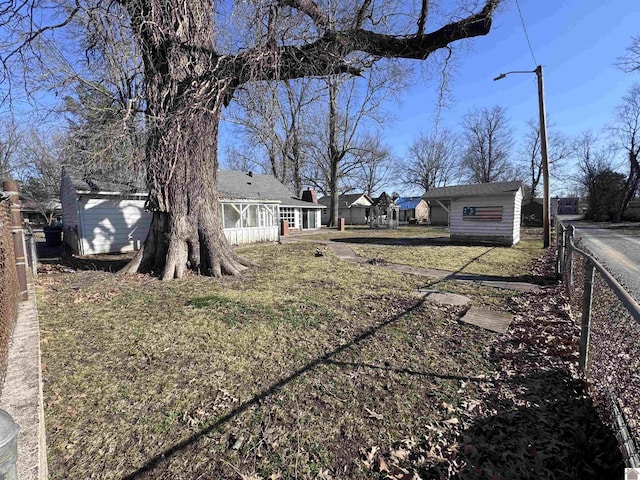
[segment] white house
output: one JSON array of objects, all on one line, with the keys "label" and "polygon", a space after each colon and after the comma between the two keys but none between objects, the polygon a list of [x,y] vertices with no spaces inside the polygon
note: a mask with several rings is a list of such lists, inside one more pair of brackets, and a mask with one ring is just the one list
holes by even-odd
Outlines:
[{"label": "white house", "polygon": [[[347,194],[339,195],[338,200],[338,217],[345,218],[345,223],[349,225],[365,225],[369,223],[371,217],[374,201],[370,196],[364,193],[358,193],[354,194]],[[327,209],[322,211],[322,224],[327,225],[329,222],[331,196],[324,196],[317,201]]]},{"label": "white house", "polygon": [[520,213],[523,195],[522,182],[518,181],[452,186],[431,189],[422,197],[433,205],[437,205],[448,212],[450,239],[474,242],[485,242],[496,244],[513,246],[520,241]]},{"label": "white house", "polygon": [[264,241],[279,241],[279,226],[281,221],[288,221],[289,230],[312,230],[321,228],[321,212],[325,207],[315,202],[315,192],[308,190],[303,193],[303,199],[298,198],[273,176],[227,170],[218,170],[218,190],[220,195],[224,232],[230,242],[234,245]]},{"label": "white house", "polygon": [[[61,194],[64,238],[67,245],[76,253],[83,255],[132,251],[139,249],[146,237],[153,216],[145,208],[147,193],[125,185],[92,180],[82,180],[72,176],[64,170],[61,182]],[[225,235],[232,245],[280,240],[280,220],[287,220],[291,229],[303,230],[320,228],[321,211],[324,207],[312,201],[304,201],[297,198],[273,176],[222,170],[217,173],[221,213]]]}]

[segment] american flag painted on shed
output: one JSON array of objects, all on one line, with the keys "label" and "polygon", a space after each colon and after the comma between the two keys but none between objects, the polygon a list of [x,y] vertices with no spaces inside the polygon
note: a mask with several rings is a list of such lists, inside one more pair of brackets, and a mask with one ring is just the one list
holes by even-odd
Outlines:
[{"label": "american flag painted on shed", "polygon": [[503,207],[501,206],[488,206],[486,207],[463,207],[463,220],[478,221],[502,221]]}]

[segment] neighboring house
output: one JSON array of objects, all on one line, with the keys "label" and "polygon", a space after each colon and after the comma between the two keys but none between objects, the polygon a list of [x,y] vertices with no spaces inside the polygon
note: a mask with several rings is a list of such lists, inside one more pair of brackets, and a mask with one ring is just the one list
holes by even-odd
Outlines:
[{"label": "neighboring house", "polygon": [[399,219],[400,223],[430,223],[430,218],[429,205],[422,197],[418,196],[414,197],[400,197],[395,201],[399,208]]},{"label": "neighboring house", "polygon": [[[131,251],[139,249],[146,237],[151,221],[152,214],[144,210],[147,194],[127,186],[90,180],[84,181],[63,172],[61,192],[65,241],[73,251],[82,255]],[[290,229],[304,230],[320,228],[320,212],[324,207],[312,201],[304,201],[297,198],[273,176],[232,171],[220,170],[218,174],[218,187],[224,232],[230,243],[235,245],[280,240],[279,224],[281,220],[288,220]],[[312,199],[312,192],[304,192]]]},{"label": "neighboring house", "polygon": [[521,181],[479,184],[452,186],[432,189],[423,195],[424,199],[429,201],[432,207],[435,203],[448,212],[450,235],[451,239],[473,242],[483,242],[512,246],[520,241],[520,218],[523,193]]},{"label": "neighboring house", "polygon": [[61,217],[62,211],[61,201],[56,200],[52,200],[46,203],[43,210],[42,206],[28,200],[23,200],[20,207],[23,222],[27,222],[33,227],[43,227],[55,222],[55,221]]},{"label": "neighboring house", "polygon": [[[374,202],[371,197],[364,193],[359,193],[355,194],[343,194],[338,197],[338,217],[345,218],[345,223],[349,225],[365,225],[369,223],[372,211],[372,207]],[[327,209],[322,212],[322,224],[325,225],[329,223],[331,196],[324,196],[317,201]]]},{"label": "neighboring house", "polygon": [[565,197],[563,198],[557,198],[557,213],[560,215],[575,215],[579,213],[579,197]]}]

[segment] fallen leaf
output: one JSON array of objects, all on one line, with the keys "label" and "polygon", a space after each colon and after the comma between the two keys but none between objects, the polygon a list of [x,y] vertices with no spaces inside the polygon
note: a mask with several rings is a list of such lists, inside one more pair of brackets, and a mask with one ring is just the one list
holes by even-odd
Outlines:
[{"label": "fallen leaf", "polygon": [[384,459],[380,456],[381,457],[378,457],[379,466],[378,464],[379,470],[381,472],[389,472],[389,469]]},{"label": "fallen leaf", "polygon": [[366,412],[368,413],[371,418],[374,418],[378,420],[382,420],[383,419],[383,415],[381,414],[379,414],[365,407]]}]

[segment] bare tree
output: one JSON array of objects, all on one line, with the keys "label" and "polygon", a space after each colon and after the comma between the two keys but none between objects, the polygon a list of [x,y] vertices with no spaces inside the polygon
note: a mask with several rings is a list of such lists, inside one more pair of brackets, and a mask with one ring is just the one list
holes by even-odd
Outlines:
[{"label": "bare tree", "polygon": [[357,160],[355,167],[350,173],[350,175],[345,175],[344,181],[345,187],[342,191],[354,191],[363,192],[372,197],[379,193],[389,181],[392,174],[393,162],[389,148],[384,143],[381,137],[381,132],[376,133],[371,133],[362,135],[358,145],[354,152]]},{"label": "bare tree", "polygon": [[386,157],[381,143],[362,131],[368,128],[378,127],[389,120],[382,108],[383,101],[393,94],[394,89],[403,84],[404,72],[396,63],[391,63],[382,68],[367,71],[361,78],[354,78],[344,75],[335,75],[326,77],[327,109],[316,109],[316,119],[311,122],[317,125],[327,125],[325,130],[317,129],[315,134],[308,140],[311,167],[308,170],[308,182],[320,187],[319,190],[331,197],[328,226],[337,225],[338,213],[338,194],[356,189],[362,191],[365,185],[354,187],[354,182],[362,177],[363,169],[371,169],[376,158]]},{"label": "bare tree", "polygon": [[608,129],[616,136],[618,147],[624,151],[625,155],[628,159],[628,168],[626,178],[624,182],[624,192],[620,200],[614,220],[620,222],[629,202],[636,194],[640,186],[640,165],[639,161],[640,149],[640,84],[635,84],[623,98],[622,103],[617,106],[615,110],[615,123]]},{"label": "bare tree", "polygon": [[626,72],[632,72],[640,70],[640,36],[633,36],[630,44],[627,48],[625,55],[618,58],[616,65],[621,69]]},{"label": "bare tree", "polygon": [[491,108],[486,107],[473,109],[464,116],[462,121],[464,150],[462,158],[461,168],[470,182],[485,183],[511,179],[513,175],[513,168],[510,161],[512,154],[513,141],[511,128],[504,107],[495,106]]},{"label": "bare tree", "polygon": [[290,185],[297,195],[301,195],[303,183],[302,172],[304,168],[305,152],[305,144],[308,140],[311,125],[306,120],[309,108],[319,97],[317,81],[306,78],[282,82],[273,82],[252,83],[250,88],[245,88],[237,94],[236,111],[228,119],[237,126],[236,131],[244,140],[242,148],[235,148],[229,153],[235,157],[234,162],[246,165],[254,165],[259,170],[273,175],[284,184]]},{"label": "bare tree", "polygon": [[[542,174],[542,162],[539,121],[532,119],[527,122],[528,128],[525,134],[523,143],[521,149],[521,160],[523,171],[525,168],[529,175],[529,180],[528,201],[533,202],[536,197]],[[550,172],[553,177],[559,179],[565,179],[566,175],[562,174],[562,167],[559,172],[557,167],[561,167],[563,162],[572,156],[573,151],[572,142],[564,135],[553,128],[549,128],[547,134],[549,166],[555,168],[550,168]]]},{"label": "bare tree", "polygon": [[12,179],[16,175],[17,171],[21,168],[18,151],[22,142],[22,134],[16,124],[13,120],[2,120],[0,123],[0,182],[6,180]]},{"label": "bare tree", "polygon": [[[216,183],[218,163],[217,157],[218,129],[222,108],[228,105],[238,87],[252,81],[283,80],[310,76],[357,75],[375,58],[389,57],[424,60],[434,52],[462,39],[487,34],[499,0],[486,0],[480,8],[456,19],[430,32],[425,31],[429,2],[423,1],[414,6],[399,4],[379,4],[370,0],[340,2],[329,7],[306,0],[287,0],[264,2],[239,2],[236,9],[220,8],[214,12],[212,0],[123,0],[111,2],[84,2],[76,0],[56,18],[51,15],[32,15],[35,2],[23,1],[2,19],[16,30],[28,32],[13,48],[3,48],[5,65],[22,48],[57,27],[68,25],[79,15],[94,13],[105,20],[129,18],[131,34],[143,63],[147,140],[145,154],[150,207],[154,212],[151,228],[143,247],[125,271],[158,272],[164,280],[182,276],[190,268],[208,275],[239,274],[250,262],[239,257],[230,247],[223,234]],[[252,31],[250,35],[235,34],[237,48],[224,50],[224,43],[216,40],[216,33],[225,31],[222,25],[240,18],[236,24]],[[367,62],[357,63],[359,51]]]},{"label": "bare tree", "polygon": [[[621,191],[624,176],[616,172],[613,163],[613,148],[602,144],[594,132],[586,131],[579,135],[574,142],[573,151],[580,169],[580,176],[579,181],[587,195],[588,208],[587,217],[597,221],[612,220],[617,209],[617,204]],[[614,205],[611,201],[615,200]]]},{"label": "bare tree", "polygon": [[460,151],[459,137],[450,131],[445,129],[426,134],[419,134],[413,141],[409,149],[408,157],[399,167],[399,176],[407,187],[417,187],[423,192],[427,192],[432,188],[446,186],[456,179],[459,171],[459,159]]},{"label": "bare tree", "polygon": [[63,152],[63,139],[55,135],[44,135],[32,128],[24,137],[24,141],[21,146],[20,152],[22,169],[20,169],[21,197],[32,205],[46,220],[48,225],[54,220],[55,206],[59,200]]}]

